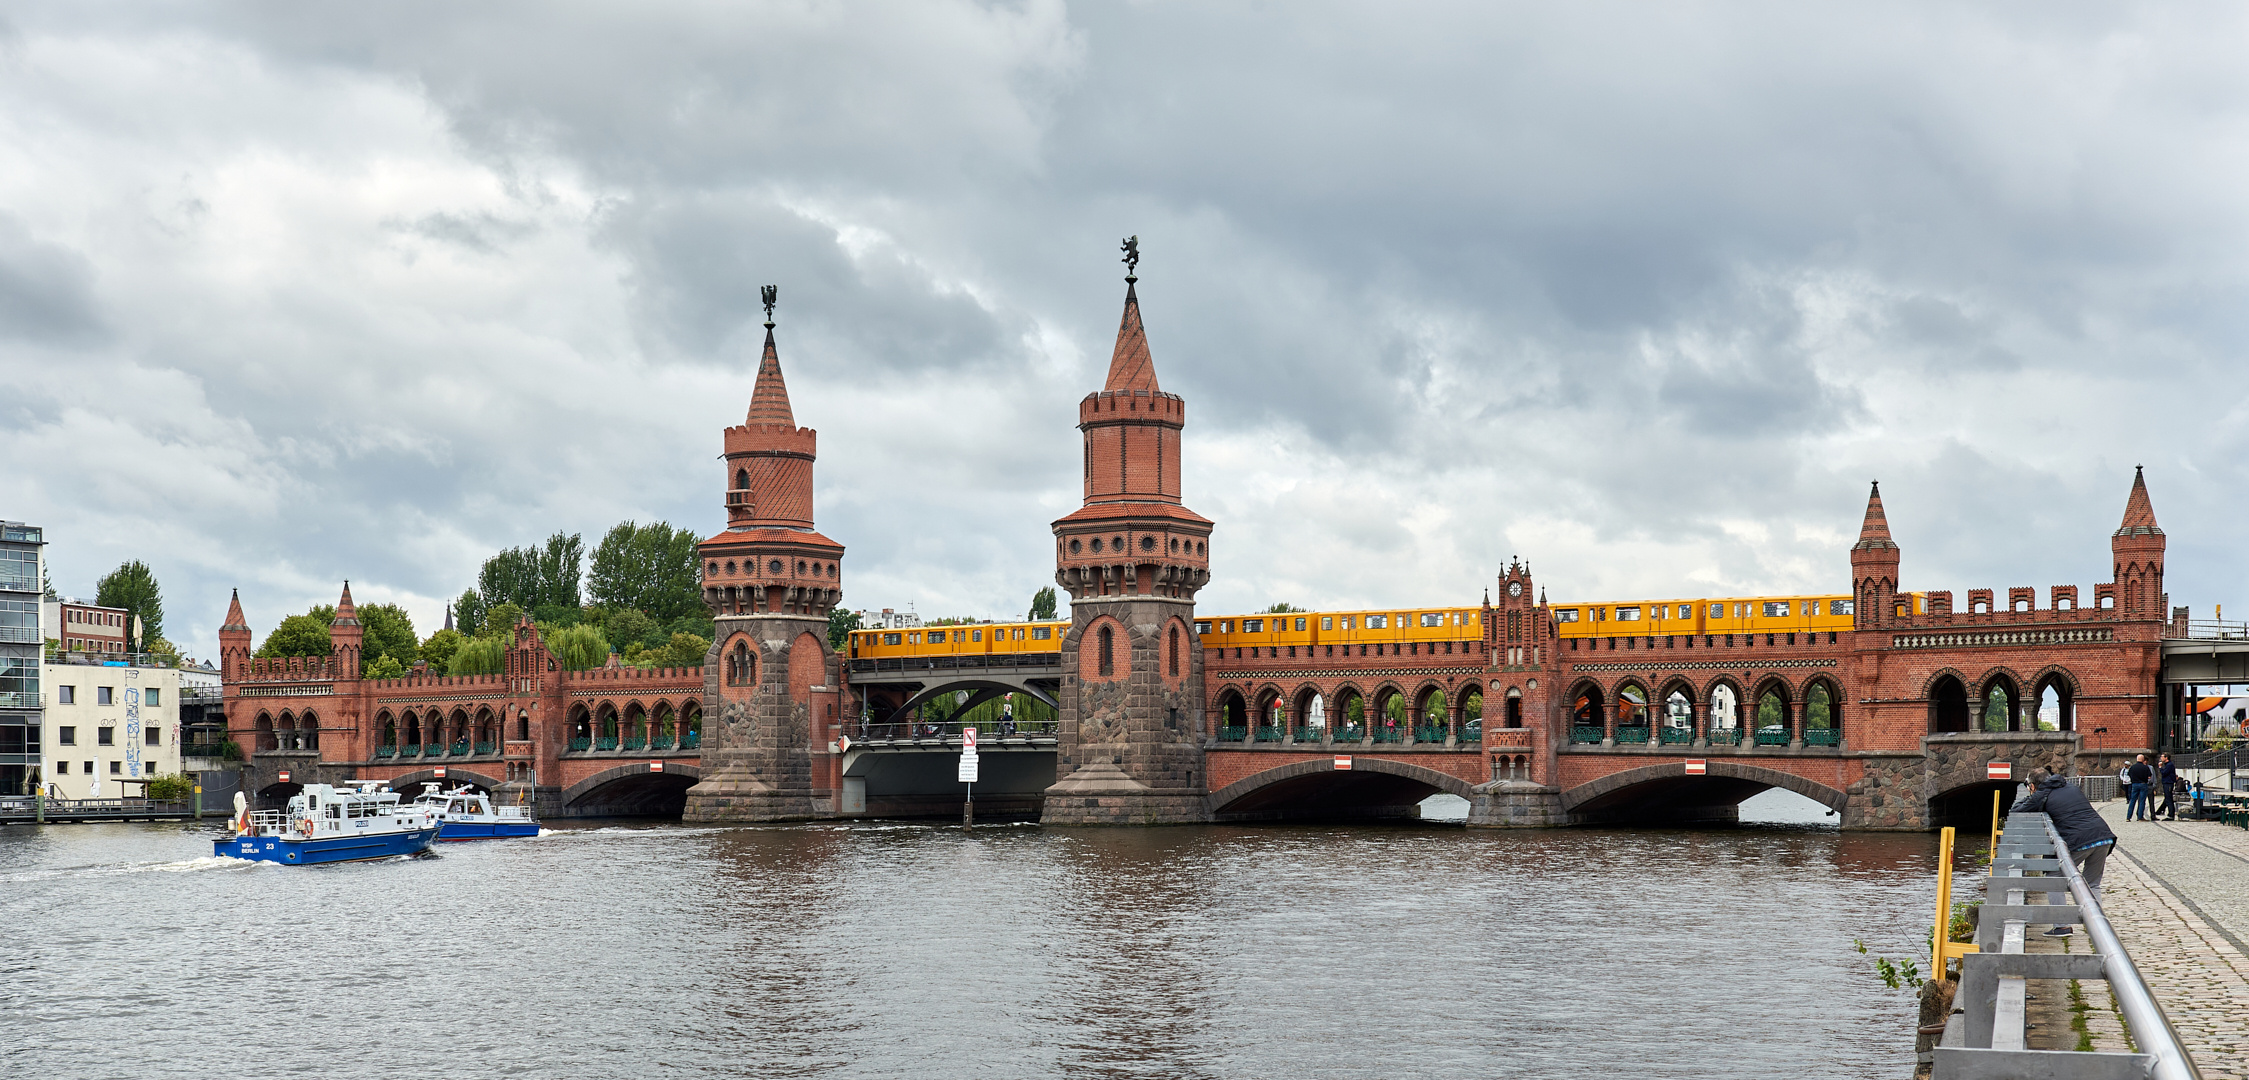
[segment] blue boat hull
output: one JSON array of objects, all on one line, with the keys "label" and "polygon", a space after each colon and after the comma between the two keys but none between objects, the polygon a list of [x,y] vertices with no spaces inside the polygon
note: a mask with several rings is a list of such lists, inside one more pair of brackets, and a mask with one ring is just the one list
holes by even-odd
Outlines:
[{"label": "blue boat hull", "polygon": [[417,830],[359,835],[343,835],[310,839],[291,837],[238,837],[214,841],[214,855],[219,856],[289,865],[313,865],[383,858],[421,853],[429,849],[435,837],[436,829]]},{"label": "blue boat hull", "polygon": [[460,841],[501,838],[531,837],[538,835],[540,826],[535,822],[525,821],[475,822],[459,822],[447,821],[440,825],[437,837],[439,841]]}]

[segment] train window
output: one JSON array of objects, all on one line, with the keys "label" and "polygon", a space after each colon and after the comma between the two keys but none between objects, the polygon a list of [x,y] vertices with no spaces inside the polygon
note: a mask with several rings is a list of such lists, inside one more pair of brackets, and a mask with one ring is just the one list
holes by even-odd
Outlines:
[{"label": "train window", "polygon": [[1419,624],[1423,627],[1432,627],[1443,626],[1445,622],[1444,615],[1440,613],[1422,613]]},{"label": "train window", "polygon": [[1556,609],[1557,621],[1565,623],[1574,623],[1579,621],[1579,610],[1574,608]]},{"label": "train window", "polygon": [[1766,617],[1787,617],[1790,613],[1790,603],[1786,601],[1768,601],[1763,603],[1762,614]]},{"label": "train window", "polygon": [[1012,640],[1021,641],[1025,639],[1025,632],[1021,629],[1015,629],[1012,633]]},{"label": "train window", "polygon": [[1037,627],[1033,628],[1032,635],[1033,640],[1051,640],[1052,636],[1052,627]]},{"label": "train window", "polygon": [[971,631],[971,640],[980,642],[982,640],[980,628],[979,630]]},{"label": "train window", "polygon": [[1320,629],[1326,631],[1330,631],[1334,629],[1334,621],[1333,617],[1322,617],[1320,621]]},{"label": "train window", "polygon": [[1304,632],[1307,628],[1307,620],[1304,618],[1296,618],[1294,629],[1299,632]]},{"label": "train window", "polygon": [[1349,616],[1341,617],[1341,629],[1347,631],[1354,629],[1354,617]]},{"label": "train window", "polygon": [[908,644],[921,644],[921,634],[917,632],[907,634]]},{"label": "train window", "polygon": [[1636,606],[1621,606],[1615,609],[1615,616],[1618,621],[1639,621],[1641,614],[1641,609]]},{"label": "train window", "polygon": [[1367,629],[1386,629],[1388,616],[1377,614],[1366,616],[1365,625]]},{"label": "train window", "polygon": [[1678,618],[1685,619],[1692,617],[1692,606],[1687,604],[1678,605]]},{"label": "train window", "polygon": [[1263,620],[1259,619],[1245,619],[1242,624],[1244,633],[1263,633]]},{"label": "train window", "polygon": [[1848,599],[1830,600],[1829,609],[1829,615],[1851,615],[1855,613],[1855,601]]},{"label": "train window", "polygon": [[893,646],[901,644],[901,634],[897,633],[886,633],[882,635],[882,644]]},{"label": "train window", "polygon": [[1710,604],[1707,617],[1715,619],[1724,617],[1725,604]]},{"label": "train window", "polygon": [[1734,618],[1744,618],[1748,617],[1750,605],[1747,603],[1738,603],[1734,605]]},{"label": "train window", "polygon": [[1219,632],[1223,634],[1229,634],[1233,632],[1233,624],[1231,620],[1225,620],[1220,622],[1219,627]]},{"label": "train window", "polygon": [[1593,621],[1606,621],[1607,617],[1607,609],[1603,607],[1596,607],[1591,609]]},{"label": "train window", "polygon": [[1206,635],[1211,633],[1211,622],[1204,620],[1198,620],[1195,625],[1197,635]]}]

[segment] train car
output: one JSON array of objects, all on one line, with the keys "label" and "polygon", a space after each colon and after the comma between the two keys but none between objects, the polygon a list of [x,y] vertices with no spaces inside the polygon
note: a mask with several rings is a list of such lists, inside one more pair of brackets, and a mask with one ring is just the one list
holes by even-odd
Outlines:
[{"label": "train car", "polygon": [[[1807,596],[1706,598],[1624,602],[1558,604],[1550,607],[1559,638],[1574,638],[1683,635],[1794,634],[1838,634],[1855,628],[1854,599],[1849,595],[1827,594]],[[1901,615],[1909,605],[1916,613],[1926,611],[1923,594],[1913,593],[1900,598]]]},{"label": "train car", "polygon": [[964,624],[901,629],[858,630],[850,633],[849,655],[855,658],[892,658],[974,654],[1056,652],[1069,625],[1067,621],[1042,621],[1038,622]]}]

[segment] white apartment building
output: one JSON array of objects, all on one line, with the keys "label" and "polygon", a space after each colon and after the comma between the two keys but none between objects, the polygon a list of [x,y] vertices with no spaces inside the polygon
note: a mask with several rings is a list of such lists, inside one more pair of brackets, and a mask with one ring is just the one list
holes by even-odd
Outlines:
[{"label": "white apartment building", "polygon": [[863,609],[856,612],[862,629],[887,629],[916,628],[922,625],[921,617],[917,613],[910,611],[901,613],[891,609],[881,609],[879,612],[871,609]]},{"label": "white apartment building", "polygon": [[64,799],[112,798],[145,794],[145,780],[181,772],[180,675],[174,668],[130,665],[84,656],[47,661],[41,669],[46,700],[41,772],[49,797]]}]

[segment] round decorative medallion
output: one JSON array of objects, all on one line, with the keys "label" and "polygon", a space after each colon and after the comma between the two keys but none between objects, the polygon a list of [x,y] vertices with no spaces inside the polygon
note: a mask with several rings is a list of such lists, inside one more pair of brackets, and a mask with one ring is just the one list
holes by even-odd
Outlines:
[{"label": "round decorative medallion", "polygon": [[1512,597],[1519,597],[1522,593],[1522,585],[1520,581],[1509,583],[1507,590],[1508,594]]}]

